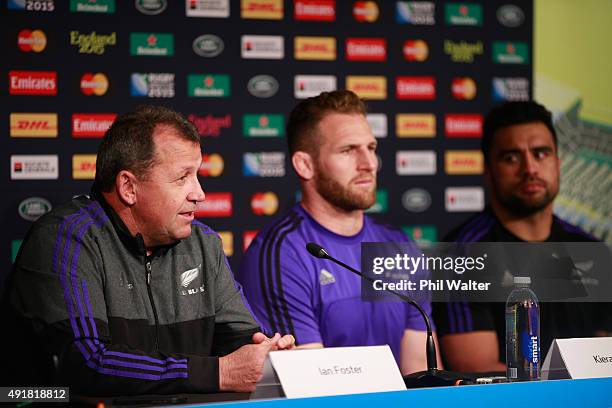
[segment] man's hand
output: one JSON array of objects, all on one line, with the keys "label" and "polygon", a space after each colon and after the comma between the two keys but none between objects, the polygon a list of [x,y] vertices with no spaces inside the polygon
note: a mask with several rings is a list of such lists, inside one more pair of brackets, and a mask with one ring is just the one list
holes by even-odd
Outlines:
[{"label": "man's hand", "polygon": [[291,335],[281,336],[278,332],[271,338],[267,338],[263,333],[259,332],[254,334],[252,339],[255,344],[246,345],[227,355],[219,358],[219,386],[221,391],[247,392],[251,392],[255,390],[256,385],[261,379],[263,375],[263,365],[266,357],[269,351],[291,349],[295,348],[295,338]]},{"label": "man's hand", "polygon": [[264,333],[258,332],[253,335],[252,339],[255,344],[268,343],[274,346],[273,350],[288,350],[296,348],[295,342],[295,338],[291,335],[286,335],[281,337],[280,333],[275,333],[274,337],[268,338]]}]

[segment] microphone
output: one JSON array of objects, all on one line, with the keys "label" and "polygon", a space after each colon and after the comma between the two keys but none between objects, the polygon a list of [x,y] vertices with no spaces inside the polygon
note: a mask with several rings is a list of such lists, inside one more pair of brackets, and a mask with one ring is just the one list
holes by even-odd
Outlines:
[{"label": "microphone", "polygon": [[[418,303],[409,297],[393,290],[385,288],[386,292],[391,293],[399,298],[415,307],[420,313],[424,320],[426,325],[427,335],[426,346],[427,370],[413,373],[403,377],[407,388],[416,388],[442,386],[457,385],[459,380],[467,379],[462,374],[437,369],[436,347],[433,338],[433,334],[429,317]],[[310,242],[306,246],[307,251],[316,258],[329,260],[350,271],[373,284],[375,279],[370,278],[359,271],[333,257],[322,247],[314,242]]]}]

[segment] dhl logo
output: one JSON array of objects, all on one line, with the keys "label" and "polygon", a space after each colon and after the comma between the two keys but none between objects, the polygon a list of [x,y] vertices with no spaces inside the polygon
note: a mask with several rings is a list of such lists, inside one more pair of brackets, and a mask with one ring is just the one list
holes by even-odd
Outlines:
[{"label": "dhl logo", "polygon": [[73,179],[84,180],[92,180],[95,178],[96,162],[96,154],[87,154],[85,155],[73,155],[72,161],[73,175]]},{"label": "dhl logo", "polygon": [[301,37],[297,36],[294,41],[295,59],[300,60],[336,60],[336,39],[333,37]]},{"label": "dhl logo", "polygon": [[58,136],[58,117],[56,113],[10,113],[10,137],[46,137],[53,138]]},{"label": "dhl logo", "polygon": [[387,82],[386,77],[382,76],[346,76],[346,88],[355,92],[360,97],[366,99],[374,99],[383,100],[387,98]]}]

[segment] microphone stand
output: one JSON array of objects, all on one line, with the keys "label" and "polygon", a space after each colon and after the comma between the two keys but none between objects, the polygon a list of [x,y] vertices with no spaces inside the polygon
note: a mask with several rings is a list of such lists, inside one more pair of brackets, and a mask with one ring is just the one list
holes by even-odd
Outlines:
[{"label": "microphone stand", "polygon": [[[385,291],[394,295],[413,306],[419,311],[425,322],[427,331],[426,348],[427,370],[413,373],[403,377],[405,384],[407,388],[417,388],[458,385],[459,380],[467,378],[458,373],[437,369],[437,354],[429,317],[418,303],[409,297],[393,290],[389,289],[385,289]],[[306,244],[306,248],[310,254],[318,258],[329,260],[350,271],[373,284],[375,280],[328,254],[324,248],[313,242]]]}]

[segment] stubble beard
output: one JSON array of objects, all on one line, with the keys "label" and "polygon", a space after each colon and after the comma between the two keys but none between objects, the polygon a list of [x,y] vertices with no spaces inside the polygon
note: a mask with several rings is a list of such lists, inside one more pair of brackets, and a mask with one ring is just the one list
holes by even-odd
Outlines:
[{"label": "stubble beard", "polygon": [[376,202],[376,181],[374,178],[374,183],[369,190],[360,192],[352,190],[348,187],[342,185],[334,179],[317,173],[315,177],[315,187],[317,191],[326,201],[339,208],[346,211],[365,210],[371,207]]},{"label": "stubble beard", "polygon": [[529,200],[522,197],[518,194],[514,192],[507,194],[502,194],[494,185],[493,191],[499,204],[512,213],[521,216],[529,216],[541,211],[550,205],[556,197],[558,193],[558,184],[556,188],[552,188],[549,184],[545,184],[544,194],[540,198],[533,200]]}]

